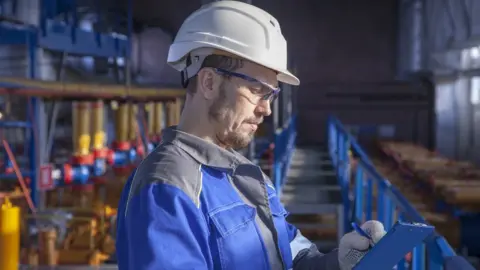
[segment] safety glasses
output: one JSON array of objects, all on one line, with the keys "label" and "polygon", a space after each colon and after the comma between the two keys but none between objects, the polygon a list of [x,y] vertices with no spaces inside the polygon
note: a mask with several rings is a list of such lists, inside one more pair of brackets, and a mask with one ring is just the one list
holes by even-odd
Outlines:
[{"label": "safety glasses", "polygon": [[260,97],[260,100],[267,100],[271,103],[277,98],[279,93],[281,89],[278,87],[274,87],[266,83],[244,74],[234,72],[219,68],[214,68],[215,72],[220,75],[236,77],[244,80],[251,83],[255,84],[261,87],[249,87],[249,90],[255,95]]}]

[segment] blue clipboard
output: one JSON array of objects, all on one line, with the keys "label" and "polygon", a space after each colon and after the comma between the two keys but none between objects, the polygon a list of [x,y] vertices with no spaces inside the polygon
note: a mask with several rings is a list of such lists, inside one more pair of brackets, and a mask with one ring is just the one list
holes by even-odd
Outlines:
[{"label": "blue clipboard", "polygon": [[385,270],[392,269],[405,255],[423,242],[427,238],[434,233],[435,228],[429,225],[417,223],[411,223],[397,222],[378,243],[373,246],[369,252],[354,266],[352,270],[373,270],[371,269]]}]

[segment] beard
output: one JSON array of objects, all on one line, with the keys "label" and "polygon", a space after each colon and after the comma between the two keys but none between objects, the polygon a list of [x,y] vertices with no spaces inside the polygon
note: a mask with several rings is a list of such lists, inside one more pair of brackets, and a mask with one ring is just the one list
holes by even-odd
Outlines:
[{"label": "beard", "polygon": [[[216,134],[216,138],[220,145],[227,148],[231,148],[236,150],[241,149],[247,147],[254,137],[255,132],[248,132],[228,131],[226,132],[220,132]],[[209,118],[219,123],[224,122],[226,119],[227,112],[236,106],[234,103],[229,102],[226,96],[226,87],[223,81],[220,87],[220,92],[218,97],[212,104],[209,109],[208,114]]]}]

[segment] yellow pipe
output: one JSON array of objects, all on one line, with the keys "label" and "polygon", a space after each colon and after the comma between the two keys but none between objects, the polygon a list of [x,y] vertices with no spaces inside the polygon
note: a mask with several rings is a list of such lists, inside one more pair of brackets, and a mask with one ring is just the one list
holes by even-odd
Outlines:
[{"label": "yellow pipe", "polygon": [[124,142],[128,141],[128,133],[129,111],[129,104],[127,103],[122,103],[121,105],[120,103],[115,113],[115,140],[118,142]]},{"label": "yellow pipe", "polygon": [[53,228],[47,228],[39,231],[39,255],[41,264],[49,266],[55,266],[57,262],[56,249],[56,244],[55,244],[57,237],[57,231]]},{"label": "yellow pipe", "polygon": [[154,128],[153,126],[154,135],[161,135],[163,129],[164,115],[163,117],[164,111],[164,106],[163,102],[156,102],[154,105],[154,112],[152,116],[151,117],[153,122]]},{"label": "yellow pipe", "polygon": [[93,149],[96,150],[101,150],[105,148],[106,146],[106,136],[104,124],[104,104],[102,100],[101,100],[94,102],[92,107],[92,124],[93,128],[92,132],[93,142]]},{"label": "yellow pipe", "polygon": [[167,111],[167,125],[168,127],[173,126],[176,124],[176,106],[175,102],[171,101],[170,101],[166,103]]},{"label": "yellow pipe", "polygon": [[137,136],[137,127],[138,123],[137,118],[138,106],[135,104],[130,104],[129,119],[129,134],[128,132],[129,141],[133,141],[136,140]]},{"label": "yellow pipe", "polygon": [[[35,216],[31,215],[25,215],[25,218],[29,220],[34,220],[32,219],[41,220],[48,220],[56,218],[58,218],[58,215],[40,215],[36,214]],[[71,221],[91,221],[92,219],[93,218],[85,217],[81,217],[74,216],[68,220]],[[83,209],[81,210],[86,210],[84,209]],[[1,257],[1,253],[0,255]],[[3,268],[1,269],[3,270]],[[17,270],[16,268],[15,270]]]},{"label": "yellow pipe", "polygon": [[154,135],[155,137],[155,117],[154,119],[155,113],[155,103],[151,102],[150,102],[145,105],[145,110],[147,113],[147,122],[148,134],[148,138],[153,138]]},{"label": "yellow pipe", "polygon": [[175,101],[176,107],[176,114],[175,125],[178,125],[180,121],[181,114],[183,106],[183,99],[179,98],[176,98],[176,103]]},{"label": "yellow pipe", "polygon": [[73,102],[73,111],[72,115],[73,129],[73,138],[74,156],[87,156],[90,152],[90,144],[91,140],[90,131],[90,121],[91,117],[90,110],[90,102],[80,102]]},{"label": "yellow pipe", "polygon": [[4,202],[1,207],[0,214],[0,269],[5,270],[15,270],[19,269],[20,259],[20,208],[12,205],[9,199],[5,198]]},{"label": "yellow pipe", "polygon": [[173,98],[185,95],[185,89],[167,88],[155,88],[133,87],[129,87],[125,85],[114,85],[78,83],[69,83],[48,81],[30,80],[31,79],[16,78],[0,77],[0,81],[8,83],[18,84],[27,89],[32,88],[39,88],[45,90],[49,90],[49,93],[56,93],[60,94],[67,93],[73,93],[77,95],[92,94],[94,95],[99,93],[106,94],[116,97],[123,97],[127,96],[142,100],[155,99]]}]

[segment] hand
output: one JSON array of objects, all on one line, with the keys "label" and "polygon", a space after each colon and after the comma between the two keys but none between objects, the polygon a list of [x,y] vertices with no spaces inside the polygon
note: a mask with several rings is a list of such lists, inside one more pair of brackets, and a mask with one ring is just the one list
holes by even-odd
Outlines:
[{"label": "hand", "polygon": [[364,223],[361,227],[372,239],[365,238],[355,231],[346,234],[341,238],[339,246],[338,257],[339,262],[341,270],[349,270],[353,268],[368,251],[370,247],[378,242],[386,233],[383,224],[380,222],[375,220],[371,220]]}]

